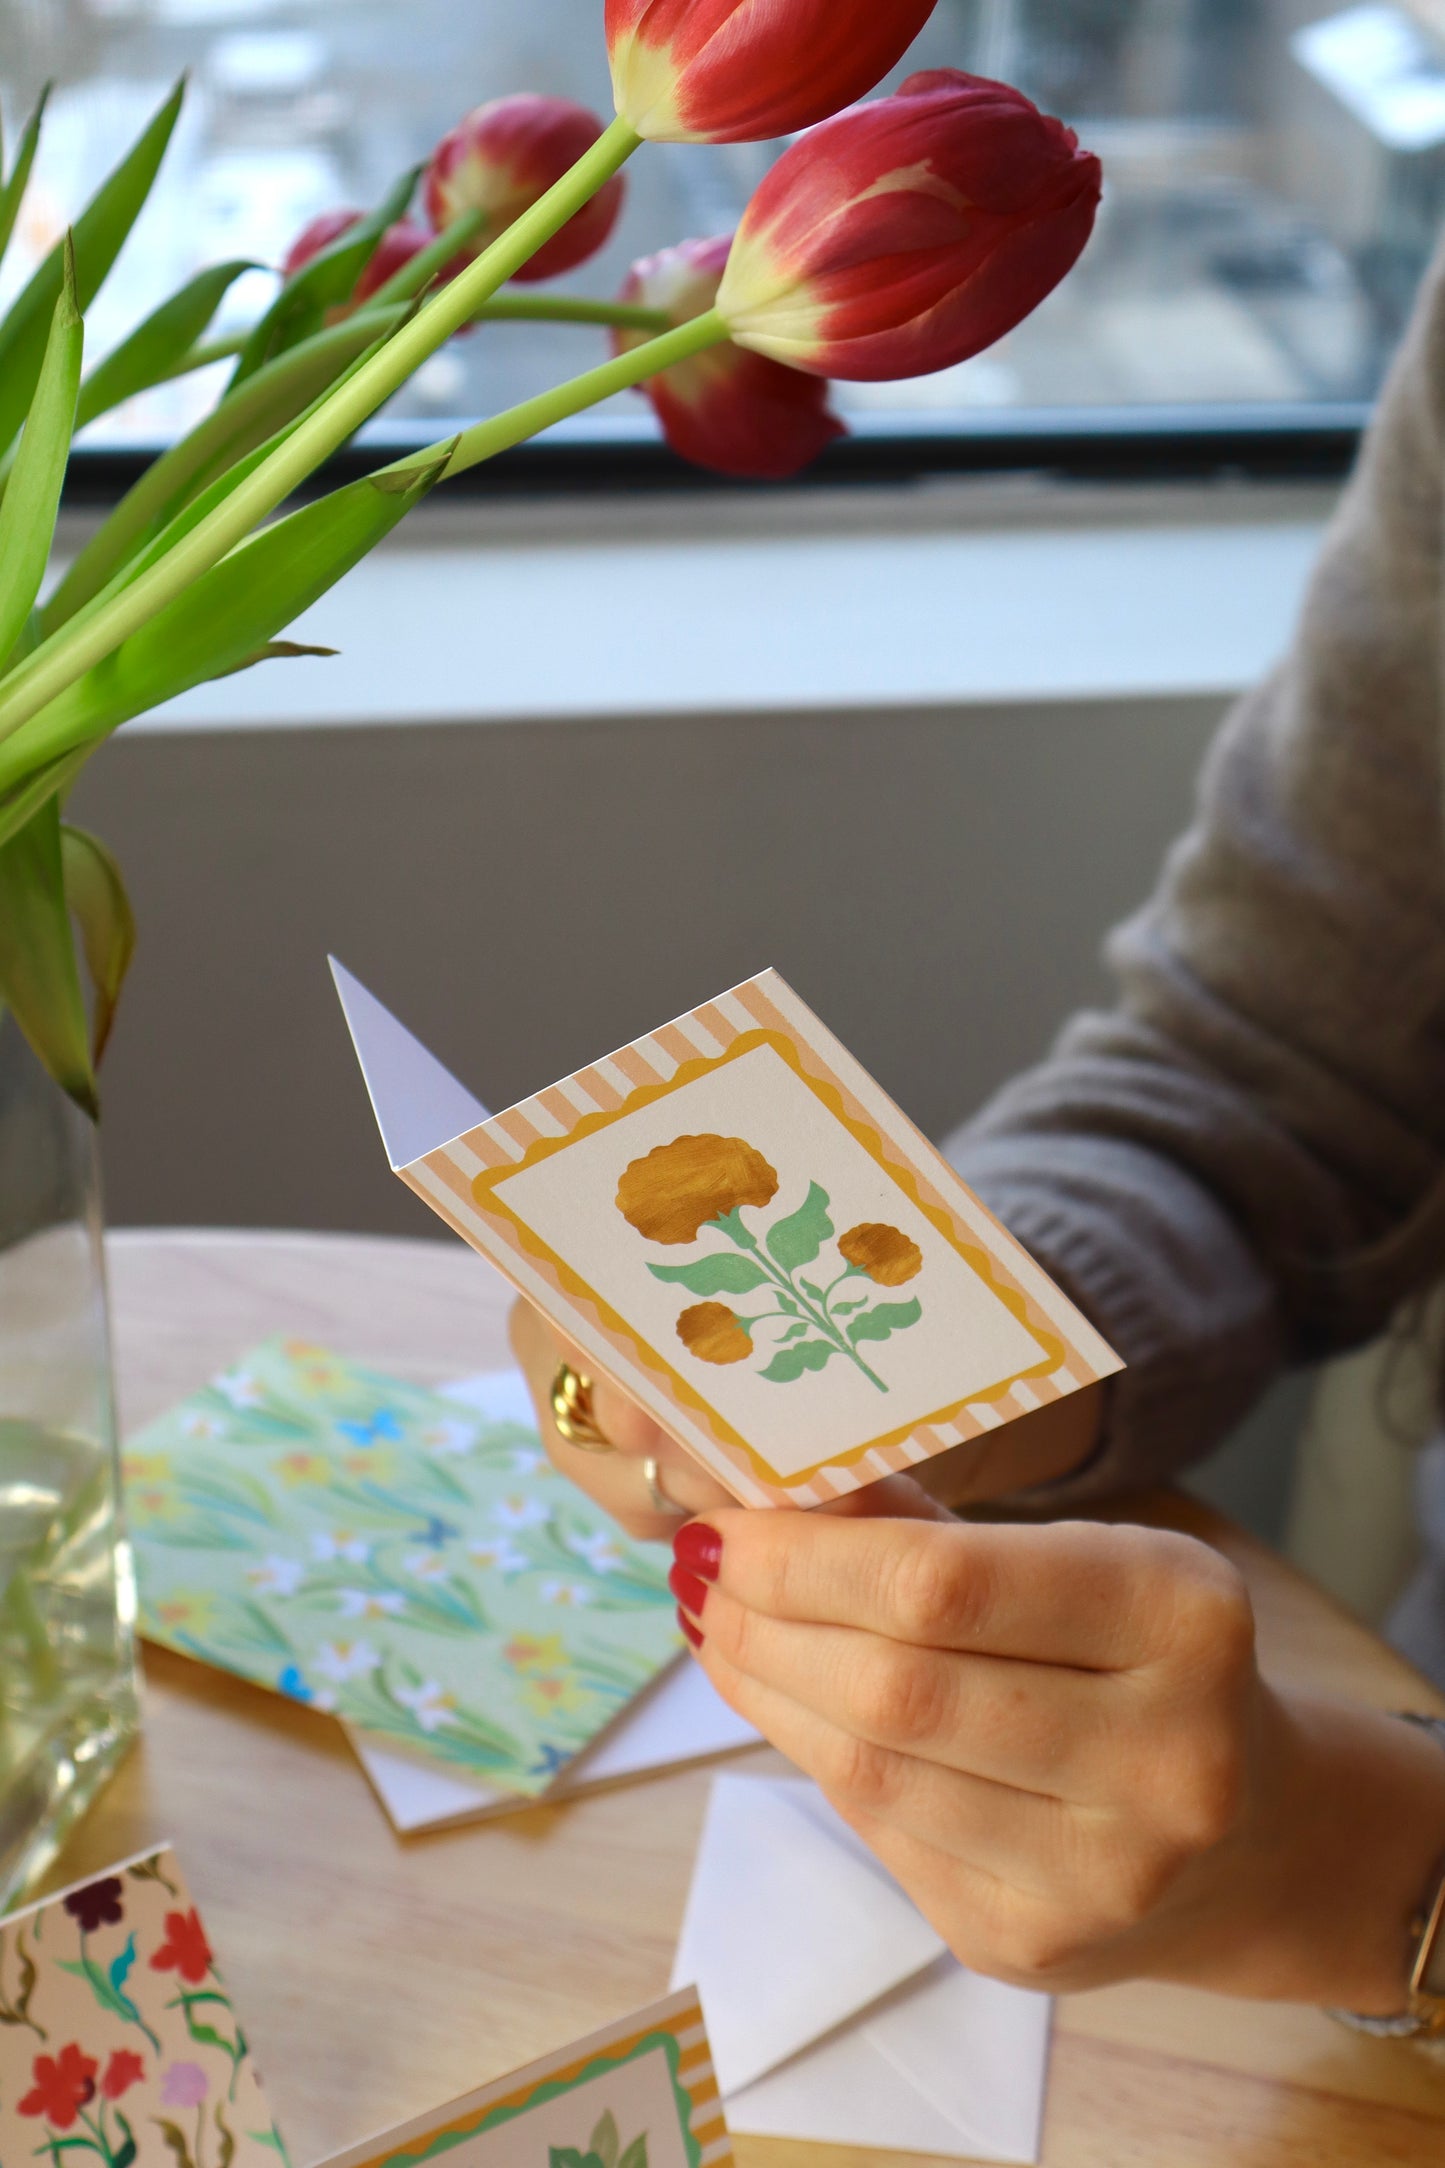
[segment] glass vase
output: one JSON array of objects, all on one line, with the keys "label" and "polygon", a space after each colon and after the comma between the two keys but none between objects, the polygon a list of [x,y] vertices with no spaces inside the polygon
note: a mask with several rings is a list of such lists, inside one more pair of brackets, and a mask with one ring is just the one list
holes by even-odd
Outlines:
[{"label": "glass vase", "polygon": [[134,1738],[138,1723],[133,1567],[120,1516],[119,1464],[103,1251],[97,1140],[93,1126],[48,1077],[10,1017],[0,1014],[0,1912],[45,1871]]}]

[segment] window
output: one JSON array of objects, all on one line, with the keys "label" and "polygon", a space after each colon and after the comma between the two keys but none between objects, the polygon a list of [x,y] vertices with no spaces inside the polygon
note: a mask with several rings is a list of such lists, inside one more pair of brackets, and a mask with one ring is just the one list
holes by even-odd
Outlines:
[{"label": "window", "polygon": [[[1075,277],[999,349],[942,375],[895,386],[839,387],[855,435],[833,472],[1050,461],[1094,470],[1137,461],[1308,467],[1343,460],[1376,387],[1432,245],[1445,188],[1445,8],[1439,0],[1321,6],[1318,0],[940,0],[913,64],[956,64],[1010,79],[1075,124],[1106,161],[1107,199],[1096,239]],[[273,263],[311,214],[339,203],[368,204],[472,104],[514,88],[551,88],[608,109],[598,0],[151,0],[0,0],[0,81],[9,133],[47,76],[58,83],[36,188],[0,292],[9,293],[185,66],[194,90],[155,199],[91,319],[93,353],[201,262],[239,253]],[[494,409],[597,359],[597,332],[551,326],[493,326],[435,357],[375,431],[389,442],[433,439],[454,419]],[[607,252],[563,285],[575,291],[614,292],[633,256],[686,234],[728,229],[773,151],[748,147],[645,150],[631,165],[627,216]],[[660,462],[646,405],[635,395],[515,457],[550,464]],[[166,441],[205,398],[201,382],[159,390],[92,429],[96,457]],[[231,317],[254,313],[270,288],[262,272],[233,289]]]}]

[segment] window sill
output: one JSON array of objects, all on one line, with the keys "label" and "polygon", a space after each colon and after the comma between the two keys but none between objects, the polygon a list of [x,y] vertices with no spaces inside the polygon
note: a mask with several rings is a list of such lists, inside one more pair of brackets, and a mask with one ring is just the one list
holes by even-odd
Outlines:
[{"label": "window sill", "polygon": [[622,498],[584,504],[429,509],[296,624],[294,637],[340,650],[335,660],[273,663],[201,688],[127,727],[136,732],[885,709],[1235,695],[1283,653],[1335,494],[1330,488],[1090,490],[946,483],[907,492],[714,496],[683,505]]}]

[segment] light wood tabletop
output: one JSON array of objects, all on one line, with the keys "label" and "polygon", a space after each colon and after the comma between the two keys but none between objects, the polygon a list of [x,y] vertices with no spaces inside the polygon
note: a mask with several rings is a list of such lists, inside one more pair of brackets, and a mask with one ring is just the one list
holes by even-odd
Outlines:
[{"label": "light wood tabletop", "polygon": [[[687,1770],[477,1827],[401,1842],[391,1832],[332,1721],[182,1659],[150,1651],[144,1741],[69,1847],[52,1881],[68,1881],[163,1838],[175,1839],[210,1927],[294,2157],[300,2164],[481,2084],[664,1993],[709,1782],[707,1770]],[[1445,2161],[1445,2069],[1409,2047],[1352,2038],[1315,2011],[1240,2003],[1150,1984],[1086,1994],[1059,2005],[1043,2155],[1050,2168],[1368,2168]],[[284,1330],[423,1383],[507,1363],[503,1283],[460,1246],[352,1238],[186,1233],[115,1235],[110,1244],[123,1420],[135,1428],[266,1336]],[[1260,1546],[1184,1499],[1162,1496],[1139,1502],[1140,1515],[1205,1535],[1243,1566],[1257,1600],[1265,1661],[1280,1678],[1393,1706],[1431,1707],[1424,1684],[1371,1635]],[[877,2168],[884,2155],[740,2139],[742,2168]],[[743,1760],[766,1769],[767,1749]]]}]

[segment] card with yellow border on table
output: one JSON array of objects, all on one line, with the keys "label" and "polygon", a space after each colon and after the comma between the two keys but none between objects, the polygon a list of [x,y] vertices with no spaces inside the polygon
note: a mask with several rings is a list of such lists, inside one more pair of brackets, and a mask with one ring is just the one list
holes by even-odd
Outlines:
[{"label": "card with yellow border on table", "polygon": [[787,984],[770,970],[497,1116],[490,1115],[352,976],[332,967],[393,1170],[582,1349],[591,1368],[624,1388],[745,1505],[809,1507],[910,1468],[1116,1371],[1122,1364],[1098,1333]]},{"label": "card with yellow border on table", "polygon": [[480,2090],[317,2164],[317,2168],[415,2168],[444,2155],[448,2168],[731,2168],[732,2152],[696,1989],[687,1988]]}]

